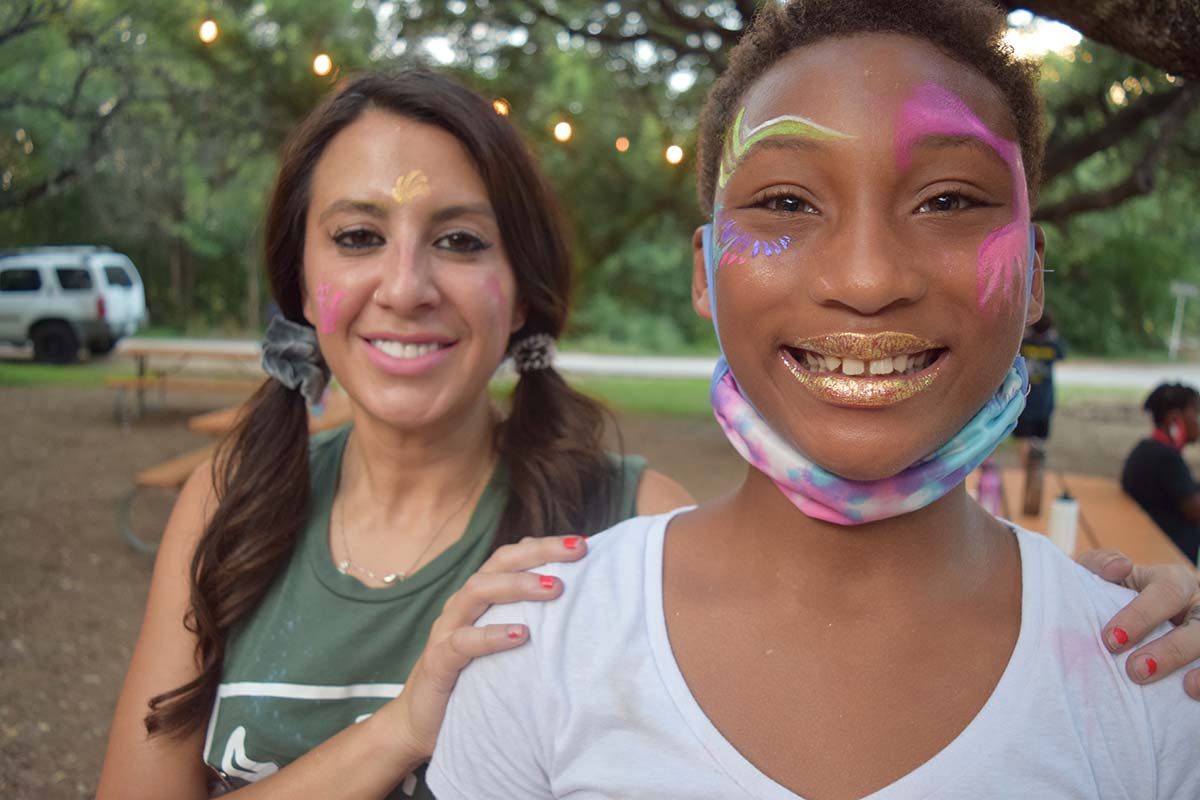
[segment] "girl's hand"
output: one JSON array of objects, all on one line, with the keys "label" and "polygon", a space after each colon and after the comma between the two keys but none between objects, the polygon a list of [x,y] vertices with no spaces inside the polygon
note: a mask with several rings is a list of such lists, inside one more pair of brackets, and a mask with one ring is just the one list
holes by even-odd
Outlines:
[{"label": "girl's hand", "polygon": [[586,538],[579,536],[526,538],[517,543],[500,547],[476,573],[448,600],[433,627],[424,651],[410,673],[403,692],[376,715],[388,711],[403,753],[418,755],[418,761],[430,758],[440,729],[450,694],[462,669],[474,658],[518,647],[528,639],[529,633],[525,625],[493,625],[477,628],[473,624],[492,604],[505,604],[528,600],[542,601],[555,599],[562,594],[562,583],[556,578],[524,572],[551,562],[569,562],[582,558],[587,552]]},{"label": "girl's hand", "polygon": [[[1140,684],[1153,682],[1200,658],[1200,582],[1196,570],[1182,565],[1135,566],[1120,552],[1109,550],[1093,550],[1079,556],[1080,563],[1101,577],[1140,593],[1104,627],[1103,636],[1106,645],[1112,653],[1121,653],[1135,646],[1158,625],[1168,620],[1177,625],[1176,629],[1140,648],[1127,659],[1126,670],[1130,678]],[[1184,674],[1184,689],[1190,697],[1200,701],[1200,667]]]}]

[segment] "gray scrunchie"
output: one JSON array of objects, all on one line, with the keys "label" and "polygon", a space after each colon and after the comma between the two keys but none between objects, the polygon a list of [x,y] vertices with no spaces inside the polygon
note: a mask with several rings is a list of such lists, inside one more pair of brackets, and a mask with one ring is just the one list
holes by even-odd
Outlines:
[{"label": "gray scrunchie", "polygon": [[262,366],[266,373],[289,389],[300,391],[310,407],[318,405],[330,378],[330,372],[320,351],[315,330],[311,327],[293,322],[281,317],[274,317],[269,324],[263,348]]}]

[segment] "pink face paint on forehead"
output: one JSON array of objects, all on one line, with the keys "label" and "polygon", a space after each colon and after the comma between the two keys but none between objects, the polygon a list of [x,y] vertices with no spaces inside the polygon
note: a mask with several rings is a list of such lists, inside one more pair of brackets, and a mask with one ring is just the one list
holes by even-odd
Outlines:
[{"label": "pink face paint on forehead", "polygon": [[326,334],[333,333],[337,326],[337,307],[345,294],[343,290],[334,291],[329,284],[323,282],[318,285],[316,292],[320,332]]},{"label": "pink face paint on forehead", "polygon": [[919,86],[900,109],[895,128],[895,142],[897,165],[903,172],[911,165],[912,149],[922,138],[933,136],[964,136],[976,138],[992,148],[1008,166],[1013,178],[1013,196],[1014,218],[1012,222],[993,231],[984,240],[977,253],[977,290],[979,308],[986,309],[997,292],[1015,296],[1014,288],[1019,288],[1030,258],[1028,232],[1030,212],[1027,184],[1019,146],[991,131],[959,96],[936,84],[930,83]]}]

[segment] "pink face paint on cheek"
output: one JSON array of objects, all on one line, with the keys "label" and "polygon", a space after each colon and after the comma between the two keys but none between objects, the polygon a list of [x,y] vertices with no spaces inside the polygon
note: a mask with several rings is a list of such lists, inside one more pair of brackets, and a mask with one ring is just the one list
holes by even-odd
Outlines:
[{"label": "pink face paint on cheek", "polygon": [[344,291],[339,290],[335,292],[329,284],[322,282],[318,286],[316,291],[320,332],[326,334],[333,333],[337,326],[337,308],[344,295]]},{"label": "pink face paint on cheek", "polygon": [[486,277],[484,285],[493,306],[498,309],[504,306],[506,300],[503,289],[498,278],[495,274],[490,274]]},{"label": "pink face paint on cheek", "polygon": [[912,147],[922,138],[928,136],[968,136],[977,138],[995,150],[1008,166],[1013,177],[1013,194],[1014,218],[1012,222],[993,231],[985,238],[977,253],[977,292],[979,308],[986,309],[995,295],[1014,297],[1028,266],[1028,227],[1030,223],[1030,211],[1027,187],[1019,146],[995,134],[976,116],[962,99],[943,87],[931,83],[920,86],[903,105],[896,123],[895,140],[897,165],[902,171],[910,168]]},{"label": "pink face paint on cheek", "polygon": [[501,329],[502,336],[506,338],[510,334],[509,326],[513,319],[508,297],[498,277],[493,273],[486,276],[483,287],[490,304],[492,314],[497,328]]}]

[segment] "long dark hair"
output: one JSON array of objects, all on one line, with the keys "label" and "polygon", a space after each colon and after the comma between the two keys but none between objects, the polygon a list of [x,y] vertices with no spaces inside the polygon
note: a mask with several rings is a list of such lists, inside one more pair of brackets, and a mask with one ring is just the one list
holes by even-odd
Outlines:
[{"label": "long dark hair", "polygon": [[[526,311],[526,322],[512,340],[541,332],[557,337],[566,324],[571,286],[571,262],[557,203],[513,126],[480,96],[446,78],[420,69],[392,75],[369,74],[353,79],[313,111],[292,134],[285,147],[265,224],[265,257],[272,294],[283,316],[304,325],[302,269],[312,172],[329,142],[368,109],[376,108],[443,129],[457,138],[471,156],[487,190]],[[310,495],[307,414],[301,394],[270,380],[249,400],[249,410],[219,449],[212,472],[218,505],[199,542],[191,566],[191,598],[185,626],[196,635],[200,674],[191,682],[153,698],[145,722],[148,732],[180,735],[200,729],[210,712],[220,678],[226,643],[232,628],[257,606],[274,578],[285,565],[308,518]],[[594,532],[612,523],[619,478],[602,447],[607,413],[596,402],[570,388],[552,368],[520,375],[512,394],[510,411],[496,432],[496,447],[508,473],[508,496],[495,539],[496,546],[530,535]]]}]

